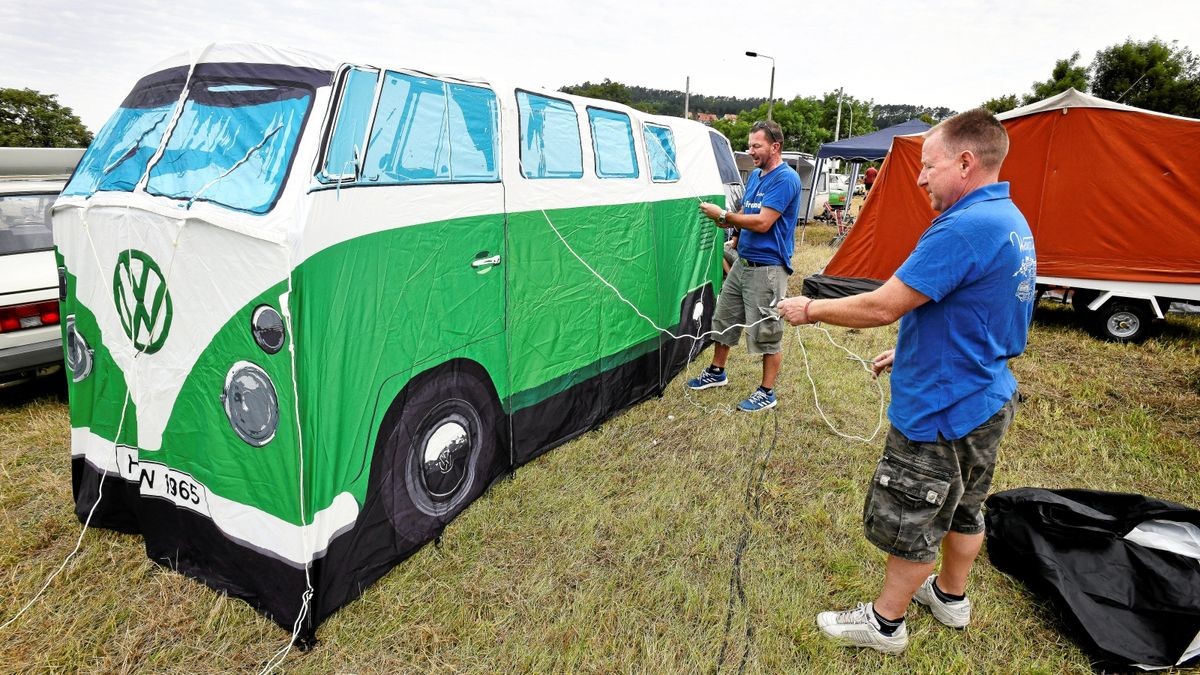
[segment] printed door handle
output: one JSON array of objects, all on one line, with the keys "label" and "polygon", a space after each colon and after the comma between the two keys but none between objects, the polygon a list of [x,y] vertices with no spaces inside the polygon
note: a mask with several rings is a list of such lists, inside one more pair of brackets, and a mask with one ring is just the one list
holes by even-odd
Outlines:
[{"label": "printed door handle", "polygon": [[471,263],[472,268],[478,269],[487,266],[494,266],[500,264],[501,260],[501,256],[499,254],[488,257],[478,258]]}]

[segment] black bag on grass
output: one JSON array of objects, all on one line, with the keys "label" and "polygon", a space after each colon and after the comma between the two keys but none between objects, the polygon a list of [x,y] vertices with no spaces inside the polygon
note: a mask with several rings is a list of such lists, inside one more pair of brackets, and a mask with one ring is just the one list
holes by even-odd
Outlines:
[{"label": "black bag on grass", "polygon": [[986,499],[987,552],[995,567],[1025,583],[1034,594],[1050,600],[1062,615],[1074,639],[1105,667],[1200,665],[1200,624],[1200,511],[1139,495],[1079,490],[1053,490],[1022,488],[997,493]]}]

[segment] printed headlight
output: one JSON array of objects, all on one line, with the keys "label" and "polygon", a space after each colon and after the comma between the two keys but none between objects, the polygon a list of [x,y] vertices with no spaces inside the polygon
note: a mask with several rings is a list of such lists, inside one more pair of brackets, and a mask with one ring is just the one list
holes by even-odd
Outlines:
[{"label": "printed headlight", "polygon": [[274,386],[267,374],[258,365],[242,361],[234,364],[227,375],[222,400],[226,414],[234,430],[242,440],[255,447],[261,447],[272,439],[278,427],[279,419],[278,400]]},{"label": "printed headlight", "polygon": [[278,353],[283,347],[285,340],[285,332],[283,320],[279,312],[269,305],[261,305],[254,310],[251,325],[253,336],[257,344],[268,354]]},{"label": "printed headlight", "polygon": [[76,328],[74,315],[69,315],[66,321],[66,348],[65,361],[72,374],[72,382],[78,383],[89,376],[93,367],[93,351]]}]

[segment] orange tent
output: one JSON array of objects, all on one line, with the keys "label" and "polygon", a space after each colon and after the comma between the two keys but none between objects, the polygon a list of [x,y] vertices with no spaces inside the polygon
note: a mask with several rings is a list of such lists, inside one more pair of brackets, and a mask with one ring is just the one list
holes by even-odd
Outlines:
[{"label": "orange tent", "polygon": [[[1028,220],[1036,241],[1039,281],[1057,284],[1072,280],[1096,280],[1166,284],[1200,284],[1200,120],[1171,116],[1117,104],[1072,90],[999,116],[1010,135],[1010,150],[999,177],[1010,182],[1013,200]],[[922,136],[896,136],[858,221],[822,274],[805,280],[805,294],[832,297],[868,290],[890,277],[912,250],[935,215],[925,192],[915,184],[919,173]],[[1200,297],[1200,285],[1173,297]]]}]

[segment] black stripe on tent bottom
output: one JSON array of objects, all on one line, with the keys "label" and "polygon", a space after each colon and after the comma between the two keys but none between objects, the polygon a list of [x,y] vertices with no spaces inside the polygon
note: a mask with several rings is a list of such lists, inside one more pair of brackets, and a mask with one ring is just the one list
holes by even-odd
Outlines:
[{"label": "black stripe on tent bottom", "polygon": [[850,296],[872,291],[882,286],[883,282],[871,279],[832,276],[821,274],[814,274],[804,279],[802,291],[805,296],[812,298],[837,298]]},{"label": "black stripe on tent bottom", "polygon": [[[1079,490],[1053,490],[1022,488],[993,494],[986,500],[987,552],[995,567],[1023,582],[1036,597],[1049,600],[1061,614],[1069,633],[1101,667],[1127,669],[1132,665],[1175,666],[1200,631],[1200,560],[1187,555],[1146,546],[1124,537],[1137,527],[1151,520],[1200,525],[1200,512],[1180,505],[1138,495]],[[1200,664],[1199,654],[1187,663]]]}]

